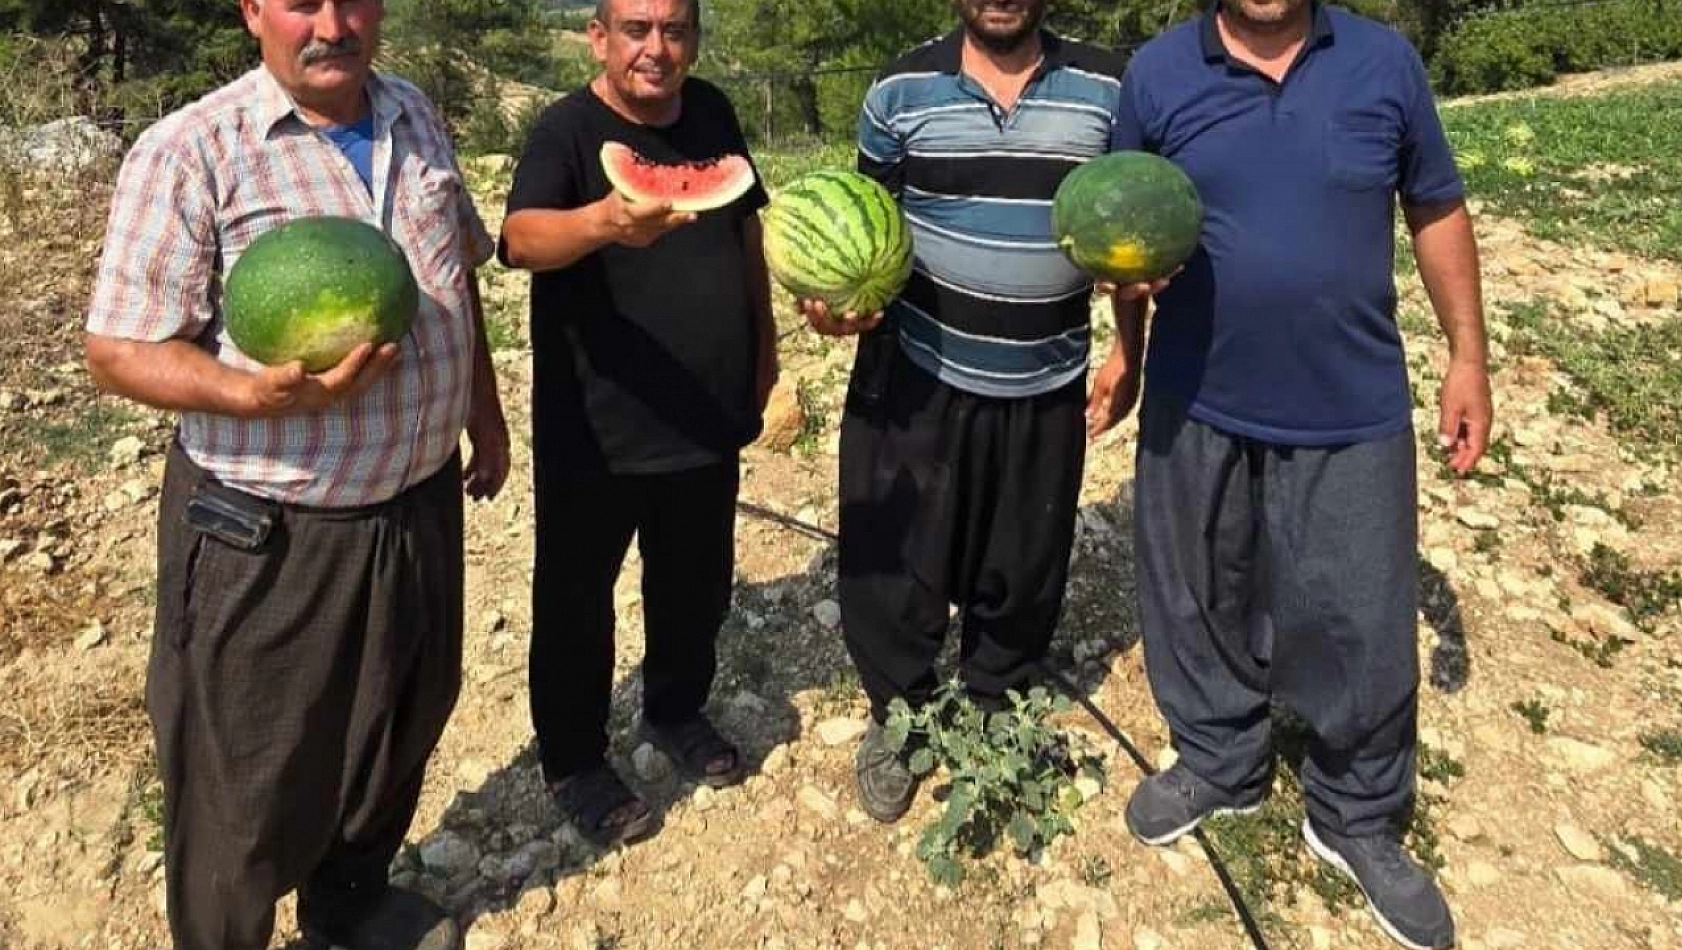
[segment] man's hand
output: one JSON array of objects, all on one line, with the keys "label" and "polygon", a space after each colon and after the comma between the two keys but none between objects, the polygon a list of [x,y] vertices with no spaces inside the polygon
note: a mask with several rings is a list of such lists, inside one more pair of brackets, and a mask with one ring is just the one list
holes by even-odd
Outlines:
[{"label": "man's hand", "polygon": [[1493,421],[1493,406],[1487,367],[1482,361],[1451,360],[1441,387],[1438,446],[1447,456],[1448,465],[1459,474],[1464,475],[1472,469],[1487,449]]},{"label": "man's hand", "polygon": [[1166,277],[1154,281],[1125,284],[1117,284],[1109,281],[1101,280],[1096,282],[1095,288],[1099,293],[1113,296],[1123,301],[1143,300],[1155,296],[1168,286],[1172,278],[1180,272],[1177,268],[1173,273]]},{"label": "man's hand", "polygon": [[1113,351],[1095,376],[1086,411],[1088,441],[1095,440],[1111,429],[1131,412],[1140,397],[1141,375],[1137,364],[1119,351]]},{"label": "man's hand", "polygon": [[698,216],[691,212],[673,212],[668,202],[629,202],[616,190],[600,201],[601,211],[608,232],[614,242],[633,248],[647,247],[672,230],[695,221]]},{"label": "man's hand", "polygon": [[813,330],[823,335],[839,337],[859,334],[874,329],[883,320],[883,312],[879,311],[868,315],[860,315],[851,311],[840,314],[833,314],[825,301],[812,299],[799,299],[796,305]]},{"label": "man's hand", "polygon": [[387,343],[376,348],[370,342],[356,347],[335,366],[319,374],[307,373],[300,362],[295,361],[277,366],[265,367],[247,376],[247,393],[245,401],[253,418],[268,418],[319,411],[339,402],[355,398],[367,390],[397,359],[399,348],[395,343]]},{"label": "man's hand", "polygon": [[495,498],[503,486],[509,473],[511,464],[509,435],[500,404],[476,409],[470,416],[466,429],[471,451],[470,459],[463,471],[463,487],[467,496],[475,500],[487,501]]}]

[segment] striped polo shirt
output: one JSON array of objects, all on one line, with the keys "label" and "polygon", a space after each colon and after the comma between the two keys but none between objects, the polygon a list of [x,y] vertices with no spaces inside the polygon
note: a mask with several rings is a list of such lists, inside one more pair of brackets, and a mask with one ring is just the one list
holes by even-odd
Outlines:
[{"label": "striped polo shirt", "polygon": [[914,233],[914,271],[904,291],[887,309],[908,358],[950,386],[981,395],[1014,398],[1054,391],[1083,376],[1088,362],[1091,279],[1074,268],[1058,248],[1051,227],[1051,202],[1064,176],[1085,160],[1106,152],[1119,99],[1122,60],[1117,54],[1047,33],[1042,34],[1043,59],[1011,111],[1002,110],[979,84],[961,72],[962,29],[914,49],[884,71],[866,94],[858,126],[859,169],[884,183],[899,199]]}]

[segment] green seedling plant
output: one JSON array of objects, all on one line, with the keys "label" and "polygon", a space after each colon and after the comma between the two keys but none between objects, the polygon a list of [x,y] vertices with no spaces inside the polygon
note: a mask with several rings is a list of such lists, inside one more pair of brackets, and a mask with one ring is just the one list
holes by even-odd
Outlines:
[{"label": "green seedling plant", "polygon": [[1007,693],[1007,708],[991,713],[976,706],[960,683],[952,680],[938,689],[930,703],[915,711],[901,699],[891,704],[885,726],[889,745],[897,751],[909,751],[909,768],[920,777],[943,768],[950,780],[941,815],[923,831],[916,851],[935,883],[954,888],[965,879],[964,859],[985,857],[1004,838],[1020,856],[1030,856],[1075,830],[1075,811],[1101,790],[1105,777],[1104,761],[1082,739],[1056,727],[1051,718],[1070,709],[1070,701],[1041,687]]}]

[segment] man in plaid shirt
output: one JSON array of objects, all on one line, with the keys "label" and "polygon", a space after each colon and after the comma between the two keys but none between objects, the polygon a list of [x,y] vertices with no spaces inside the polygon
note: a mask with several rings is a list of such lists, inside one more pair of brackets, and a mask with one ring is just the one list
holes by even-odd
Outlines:
[{"label": "man in plaid shirt", "polygon": [[[466,192],[445,130],[421,92],[400,80],[371,72],[383,11],[382,0],[241,0],[243,15],[261,47],[262,66],[156,124],[135,144],[120,175],[87,328],[88,367],[102,389],[181,414],[178,437],[168,459],[159,516],[157,617],[146,693],[165,792],[164,829],[170,926],[178,950],[264,950],[273,932],[276,900],[296,889],[304,935],[315,946],[441,950],[461,945],[460,930],[436,904],[388,885],[387,870],[414,815],[426,764],[455,702],[460,680],[463,570],[462,495],[494,497],[508,473],[508,439],[485,339],[475,273],[494,247]],[[382,227],[405,251],[421,290],[421,305],[405,338],[376,348],[364,345],[324,373],[254,363],[232,345],[220,319],[221,280],[253,238],[288,220],[307,215],[347,215]],[[465,469],[457,452],[464,429],[472,447]]]}]

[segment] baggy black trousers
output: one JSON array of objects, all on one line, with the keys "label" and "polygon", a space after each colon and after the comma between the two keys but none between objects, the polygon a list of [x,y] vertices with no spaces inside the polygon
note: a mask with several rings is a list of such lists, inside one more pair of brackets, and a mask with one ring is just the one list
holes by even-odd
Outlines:
[{"label": "baggy black trousers", "polygon": [[841,426],[839,596],[845,641],[878,722],[896,696],[918,706],[938,686],[934,669],[954,602],[961,610],[960,676],[978,701],[995,704],[1007,690],[1024,686],[1052,639],[1062,608],[1084,462],[1084,380],[1040,396],[1011,399],[990,398],[947,386],[910,361],[890,333],[879,331],[861,341]]},{"label": "baggy black trousers", "polygon": [[1135,490],[1136,567],[1147,674],[1184,766],[1219,788],[1241,794],[1260,789],[1271,774],[1270,705],[1282,705],[1305,720],[1313,733],[1301,774],[1309,816],[1321,827],[1347,836],[1381,833],[1406,812],[1414,792],[1418,671],[1415,448],[1412,431],[1369,442],[1326,448],[1288,447],[1235,436],[1190,419],[1179,404],[1147,395],[1141,414]]},{"label": "baggy black trousers", "polygon": [[530,708],[545,778],[554,783],[604,761],[615,663],[614,586],[634,534],[641,554],[646,647],[643,665],[643,717],[652,722],[675,724],[700,714],[717,670],[716,641],[730,603],[733,579],[735,507],[739,486],[739,460],[667,473],[618,474],[580,460],[548,456],[540,446],[535,475],[536,553],[532,593],[533,627],[529,659]]},{"label": "baggy black trousers", "polygon": [[400,847],[415,811],[426,763],[454,706],[460,684],[463,574],[462,502],[459,458],[388,503],[353,509],[281,508],[275,530],[259,549],[245,552],[197,531],[183,520],[187,499],[204,475],[177,446],[167,460],[158,524],[158,603],[146,693],[164,792],[163,824],[169,922],[177,950],[265,950],[272,934],[276,900],[298,889],[300,917],[326,925],[354,917],[385,890],[388,866]]}]

